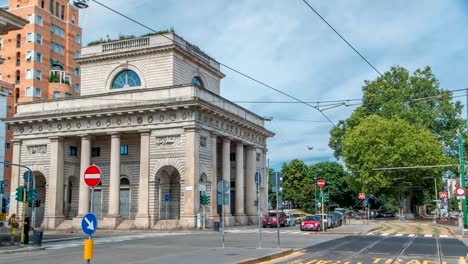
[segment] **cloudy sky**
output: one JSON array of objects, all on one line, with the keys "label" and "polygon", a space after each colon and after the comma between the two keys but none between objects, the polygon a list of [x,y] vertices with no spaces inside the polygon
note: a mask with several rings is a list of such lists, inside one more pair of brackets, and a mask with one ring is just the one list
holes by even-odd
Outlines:
[{"label": "cloudy sky", "polygon": [[[219,61],[305,101],[324,101],[362,98],[361,90],[364,80],[377,78],[377,74],[364,62],[300,0],[197,0],[168,0],[164,1],[144,0],[98,0],[128,15],[157,30],[173,27],[177,33]],[[410,1],[404,0],[382,1],[363,0],[347,1],[325,0],[309,0],[310,4],[382,72],[394,65],[400,65],[412,70],[429,65],[440,79],[441,87],[448,89],[459,89],[468,87],[467,73],[468,49],[468,4],[464,0],[440,1]],[[329,131],[332,126],[317,110],[300,104],[240,104],[262,116],[274,118],[266,127],[277,134],[269,143],[270,166],[279,169],[282,163],[295,158],[303,159],[309,164],[324,161],[334,161],[332,150],[328,147]],[[80,12],[84,44],[108,35],[113,38],[121,34],[145,34],[147,30],[92,2],[89,8]],[[222,95],[231,101],[289,101],[286,97],[224,68],[226,77],[222,82]],[[348,117],[355,107],[342,106],[324,112],[334,121]]]}]

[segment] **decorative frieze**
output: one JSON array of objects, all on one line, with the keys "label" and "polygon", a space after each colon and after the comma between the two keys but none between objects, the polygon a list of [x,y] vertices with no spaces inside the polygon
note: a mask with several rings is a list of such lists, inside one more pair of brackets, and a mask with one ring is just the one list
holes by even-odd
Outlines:
[{"label": "decorative frieze", "polygon": [[33,145],[27,146],[28,153],[31,155],[38,154],[46,154],[47,152],[47,145],[45,144],[41,144],[43,145]]},{"label": "decorative frieze", "polygon": [[181,140],[181,136],[179,135],[173,135],[171,136],[162,136],[156,137],[156,145],[161,146],[173,145],[177,145],[179,144]]}]

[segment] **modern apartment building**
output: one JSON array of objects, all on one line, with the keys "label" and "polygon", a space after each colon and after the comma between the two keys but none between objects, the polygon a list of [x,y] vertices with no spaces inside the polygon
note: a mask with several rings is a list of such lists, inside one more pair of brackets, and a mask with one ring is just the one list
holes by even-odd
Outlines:
[{"label": "modern apartment building", "polygon": [[[48,99],[69,98],[78,96],[80,92],[80,68],[74,60],[80,56],[82,31],[79,25],[79,10],[66,0],[10,0],[7,11],[30,22],[23,29],[15,30],[0,36],[0,54],[4,60],[4,64],[0,64],[0,80],[14,84],[13,96],[10,96],[7,102],[7,117],[15,116],[18,102],[27,102]],[[7,127],[5,139],[5,160],[11,160],[12,154],[11,146],[13,127]],[[11,168],[5,168],[6,192],[10,191]]]}]

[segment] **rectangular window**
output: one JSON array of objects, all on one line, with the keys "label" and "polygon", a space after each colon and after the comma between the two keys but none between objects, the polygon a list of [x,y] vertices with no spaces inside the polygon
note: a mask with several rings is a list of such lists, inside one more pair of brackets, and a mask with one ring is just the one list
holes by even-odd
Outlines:
[{"label": "rectangular window", "polygon": [[29,43],[33,42],[33,33],[29,32],[28,34],[27,32],[27,38],[26,36],[27,43]]},{"label": "rectangular window", "polygon": [[61,12],[62,10],[61,15],[61,19],[63,20],[65,16],[65,7],[63,4],[61,7]]},{"label": "rectangular window", "polygon": [[100,148],[98,147],[93,147],[91,150],[91,156],[94,157],[99,157],[100,155]]},{"label": "rectangular window", "polygon": [[27,51],[26,54],[26,61],[28,62],[32,60],[33,51]]},{"label": "rectangular window", "polygon": [[33,79],[33,69],[26,69],[26,72],[25,79]]},{"label": "rectangular window", "polygon": [[71,19],[71,23],[74,24],[75,24],[75,16],[76,15],[72,14]]},{"label": "rectangular window", "polygon": [[34,94],[33,87],[26,87],[25,92],[25,97],[33,97]]},{"label": "rectangular window", "polygon": [[60,91],[54,91],[53,94],[53,98],[56,99],[60,99],[61,96]]},{"label": "rectangular window", "polygon": [[35,52],[35,56],[34,60],[38,62],[42,62],[42,53],[39,52]]},{"label": "rectangular window", "polygon": [[6,130],[10,131],[8,130],[10,130],[10,125],[8,123],[6,126]]},{"label": "rectangular window", "polygon": [[60,5],[57,1],[56,3],[55,8],[55,14],[58,18],[59,16],[59,12],[60,10],[59,9]]},{"label": "rectangular window", "polygon": [[42,80],[42,72],[39,70],[35,70],[34,73],[34,78],[38,80]]},{"label": "rectangular window", "polygon": [[0,73],[0,81],[3,80],[3,75],[4,74]]},{"label": "rectangular window", "polygon": [[36,43],[41,44],[43,43],[42,35],[37,33],[36,34]]},{"label": "rectangular window", "polygon": [[78,147],[72,146],[70,146],[69,151],[69,155],[72,156],[76,156],[74,157],[78,156]]},{"label": "rectangular window", "polygon": [[0,49],[3,48],[3,38],[0,38]]},{"label": "rectangular window", "polygon": [[43,20],[42,16],[35,14],[28,14],[27,16],[27,20],[28,20],[30,24],[36,24],[42,26],[43,24]]},{"label": "rectangular window", "polygon": [[51,15],[52,14],[54,13],[54,1],[52,0],[50,0],[50,6],[49,7]]},{"label": "rectangular window", "polygon": [[79,93],[80,91],[80,84],[76,83],[75,82],[74,88],[74,92]]},{"label": "rectangular window", "polygon": [[81,35],[80,34],[76,34],[75,37],[76,42],[79,44],[81,44]]},{"label": "rectangular window", "polygon": [[230,161],[235,161],[236,160],[235,157],[236,159],[236,154],[234,153],[230,153]]},{"label": "rectangular window", "polygon": [[80,58],[81,54],[80,51],[75,51],[75,59]]},{"label": "rectangular window", "polygon": [[65,94],[64,98],[71,98],[72,96],[72,94],[67,92],[65,92]]},{"label": "rectangular window", "polygon": [[64,55],[64,46],[61,45],[57,43],[53,42],[51,42],[51,50],[59,54]]},{"label": "rectangular window", "polygon": [[58,26],[54,24],[51,24],[51,32],[56,35],[60,37],[64,38],[65,34],[65,32],[63,28]]},{"label": "rectangular window", "polygon": [[128,155],[128,145],[121,145],[120,148],[120,155]]},{"label": "rectangular window", "polygon": [[80,69],[81,68],[77,67],[75,69],[75,74],[76,76],[80,76]]},{"label": "rectangular window", "polygon": [[10,143],[5,143],[5,148],[8,149],[10,148]]},{"label": "rectangular window", "polygon": [[45,0],[41,0],[41,8],[44,8],[45,6]]},{"label": "rectangular window", "polygon": [[36,88],[35,86],[34,91],[34,97],[36,98],[40,98],[41,96],[41,89],[40,88]]}]

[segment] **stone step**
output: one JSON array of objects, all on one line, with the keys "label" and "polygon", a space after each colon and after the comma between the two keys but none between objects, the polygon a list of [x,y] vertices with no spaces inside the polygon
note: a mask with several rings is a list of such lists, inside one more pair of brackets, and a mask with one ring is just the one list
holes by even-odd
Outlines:
[{"label": "stone step", "polygon": [[55,229],[62,230],[69,230],[73,229],[72,222],[72,220],[64,220],[63,222],[58,225]]},{"label": "stone step", "polygon": [[134,220],[124,220],[115,228],[118,230],[130,230],[135,229],[134,222]]}]

